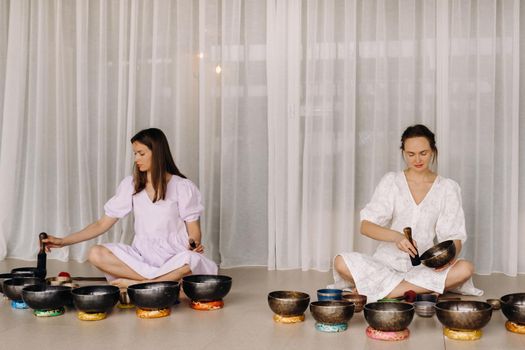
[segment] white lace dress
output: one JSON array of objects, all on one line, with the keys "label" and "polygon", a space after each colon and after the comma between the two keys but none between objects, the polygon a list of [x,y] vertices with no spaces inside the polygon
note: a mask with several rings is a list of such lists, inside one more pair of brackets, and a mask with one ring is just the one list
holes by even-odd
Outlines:
[{"label": "white lace dress", "polygon": [[[394,230],[402,232],[404,227],[411,227],[413,238],[417,243],[419,252],[422,253],[435,244],[435,237],[439,243],[446,240],[460,240],[465,243],[466,235],[464,213],[462,208],[460,188],[458,184],[452,180],[437,176],[431,188],[425,197],[420,203],[416,204],[409,189],[405,175],[403,171],[387,173],[381,180],[374,193],[371,202],[360,212],[361,220],[366,220],[381,226],[389,226]],[[450,268],[438,272],[421,264],[416,267],[412,266],[408,254],[398,249],[394,242],[381,242],[372,256],[355,252],[347,252],[339,254],[343,258],[354,278],[355,286],[360,294],[367,295],[369,303],[386,296],[403,280],[435,292],[444,293],[445,280]],[[351,287],[334,269],[335,286],[339,288]],[[483,292],[473,287],[469,280],[470,291],[466,293],[480,295]]]}]

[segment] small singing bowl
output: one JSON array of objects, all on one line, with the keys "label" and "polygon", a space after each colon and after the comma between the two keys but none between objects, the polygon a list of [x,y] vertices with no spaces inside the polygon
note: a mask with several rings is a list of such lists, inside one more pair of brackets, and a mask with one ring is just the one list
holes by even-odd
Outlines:
[{"label": "small singing bowl", "polygon": [[310,296],[306,293],[295,291],[273,291],[268,294],[268,303],[271,310],[276,314],[283,317],[288,317],[299,316],[303,315],[308,306],[310,302]]},{"label": "small singing bowl", "polygon": [[73,280],[69,277],[63,276],[60,276],[56,277],[52,277],[46,278],[46,283],[52,286],[57,286],[61,285],[65,283],[71,283],[72,281]]},{"label": "small singing bowl", "polygon": [[362,311],[367,301],[367,295],[353,294],[348,293],[350,294],[343,294],[342,296],[342,300],[351,302],[355,304],[355,307],[354,312],[357,313]]},{"label": "small singing bowl", "polygon": [[450,329],[462,331],[470,331],[482,329],[490,321],[492,314],[492,306],[487,303],[479,301],[445,301],[443,302],[438,302],[435,306],[436,314],[440,322],[446,327]]},{"label": "small singing bowl", "polygon": [[366,320],[371,327],[377,330],[388,332],[394,332],[406,329],[413,319],[415,310],[413,305],[402,302],[393,303],[385,302],[375,302],[364,305],[364,315]]},{"label": "small singing bowl", "polygon": [[432,317],[435,313],[435,307],[434,309],[435,304],[434,302],[426,301],[416,301],[415,303],[414,301],[415,312],[418,316],[423,317]]},{"label": "small singing bowl", "polygon": [[[417,294],[416,299],[416,301],[423,301],[430,302],[434,304],[436,303],[438,299],[437,295],[433,294]],[[417,310],[416,311],[417,313]]]},{"label": "small singing bowl", "polygon": [[310,303],[310,311],[313,317],[318,323],[327,324],[334,324],[347,323],[353,316],[355,307],[354,303],[346,301],[327,300],[325,301],[318,301]]},{"label": "small singing bowl", "polygon": [[340,289],[320,289],[318,290],[317,291],[317,297],[319,301],[336,300],[341,300],[342,298],[342,290]]},{"label": "small singing bowl", "polygon": [[501,300],[499,299],[487,299],[486,302],[492,306],[493,310],[500,310],[501,308]]},{"label": "small singing bowl", "polygon": [[456,248],[453,240],[448,240],[440,243],[425,251],[420,257],[421,262],[426,266],[432,268],[439,268],[444,266],[454,259],[456,252]]},{"label": "small singing bowl", "polygon": [[525,325],[525,293],[515,293],[511,294],[508,294],[500,298],[502,311],[509,321],[520,324],[521,325]]},{"label": "small singing bowl", "polygon": [[36,277],[16,277],[16,278],[5,280],[3,286],[4,293],[9,299],[17,301],[23,301],[22,294],[22,290],[26,287],[32,285],[42,285],[46,283],[40,278]]},{"label": "small singing bowl", "polygon": [[24,274],[20,273],[15,274],[11,273],[3,273],[1,274],[0,275],[0,293],[4,293],[3,290],[3,284],[6,280],[15,278],[24,277],[35,277],[35,274],[33,273],[28,273]]}]

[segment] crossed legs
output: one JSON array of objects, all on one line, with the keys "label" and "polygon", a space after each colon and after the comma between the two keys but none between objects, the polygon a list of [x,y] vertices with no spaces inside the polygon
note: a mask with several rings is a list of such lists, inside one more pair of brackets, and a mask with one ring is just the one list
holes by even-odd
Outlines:
[{"label": "crossed legs", "polygon": [[140,275],[113,254],[110,250],[105,247],[100,245],[96,245],[91,248],[88,255],[88,261],[100,270],[117,278],[110,283],[121,288],[126,288],[130,285],[145,282],[170,281],[177,281],[187,275],[191,274],[191,270],[189,266],[185,265],[166,274],[150,280]]},{"label": "crossed legs", "polygon": [[[450,290],[460,285],[469,279],[472,275],[474,271],[474,267],[471,262],[464,260],[459,260],[451,268],[445,280],[445,290]],[[415,285],[404,280],[403,280],[386,296],[389,298],[394,298],[402,296],[406,291],[411,290],[415,291],[417,293],[427,293],[431,291]],[[342,256],[338,255],[334,261],[334,268],[343,279],[350,282],[355,285],[352,275]]]}]

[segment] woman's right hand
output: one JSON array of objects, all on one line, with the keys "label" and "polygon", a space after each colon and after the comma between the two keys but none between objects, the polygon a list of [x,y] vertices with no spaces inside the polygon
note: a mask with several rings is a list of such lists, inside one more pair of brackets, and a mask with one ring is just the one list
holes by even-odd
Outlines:
[{"label": "woman's right hand", "polygon": [[410,243],[410,242],[407,238],[402,235],[400,235],[399,239],[395,242],[398,249],[408,254],[412,257],[415,257],[417,254],[417,243],[414,239],[413,241],[414,245]]},{"label": "woman's right hand", "polygon": [[67,244],[64,244],[64,239],[48,235],[48,237],[47,238],[42,240],[43,243],[45,243],[45,248],[47,252],[51,252],[51,248],[61,248],[65,246]]}]

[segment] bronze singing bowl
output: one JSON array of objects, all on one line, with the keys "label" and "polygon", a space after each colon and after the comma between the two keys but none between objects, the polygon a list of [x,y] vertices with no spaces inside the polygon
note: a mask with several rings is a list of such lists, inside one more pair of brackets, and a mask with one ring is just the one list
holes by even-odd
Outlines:
[{"label": "bronze singing bowl", "polygon": [[414,316],[414,306],[410,304],[402,302],[395,303],[389,302],[377,302],[366,304],[364,308],[364,315],[366,320],[371,327],[377,330],[389,332],[396,331],[400,331],[406,329],[411,322]]},{"label": "bronze singing bowl", "polygon": [[440,322],[446,327],[454,330],[467,331],[478,330],[482,328],[490,321],[492,314],[492,306],[486,302],[476,301],[446,301],[444,302],[438,302],[435,306],[437,316]]},{"label": "bronze singing bowl", "polygon": [[443,266],[449,263],[455,257],[456,253],[456,248],[453,240],[448,240],[440,243],[425,251],[420,257],[421,262],[426,266],[432,268],[438,268]]},{"label": "bronze singing bowl", "polygon": [[325,301],[318,301],[310,303],[310,311],[315,320],[320,323],[327,324],[332,324],[347,323],[353,316],[355,307],[354,303],[346,301],[327,300]]},{"label": "bronze singing bowl", "polygon": [[306,293],[294,291],[273,291],[268,294],[268,303],[271,310],[276,314],[280,316],[287,317],[298,316],[303,315],[308,306],[310,302],[310,296]]},{"label": "bronze singing bowl", "polygon": [[509,321],[521,324],[525,324],[525,293],[516,293],[512,294],[508,294],[500,298],[502,311]]},{"label": "bronze singing bowl", "polygon": [[357,313],[362,311],[367,300],[367,296],[366,295],[354,294],[343,294],[342,296],[342,300],[351,302],[355,304],[355,307],[354,312]]}]

